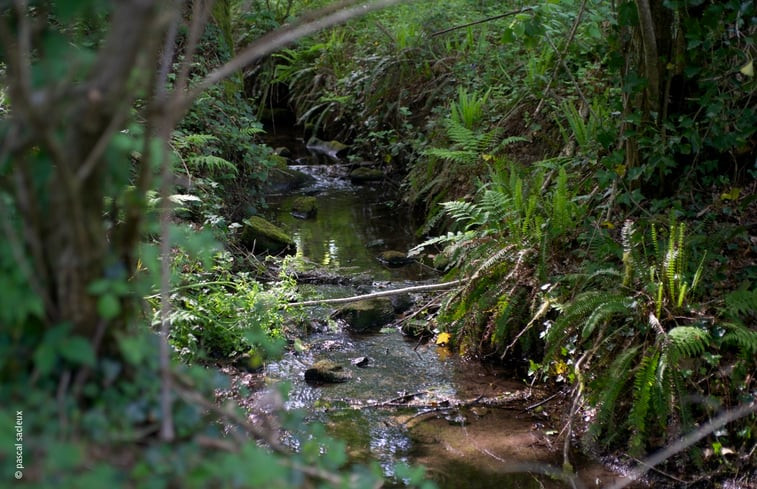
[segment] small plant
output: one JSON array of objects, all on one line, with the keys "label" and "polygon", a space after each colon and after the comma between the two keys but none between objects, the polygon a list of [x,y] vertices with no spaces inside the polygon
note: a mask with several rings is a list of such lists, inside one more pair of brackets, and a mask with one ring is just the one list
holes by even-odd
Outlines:
[{"label": "small plant", "polygon": [[264,290],[260,284],[244,273],[232,273],[233,257],[225,251],[214,258],[215,264],[210,275],[195,267],[189,258],[178,257],[176,265],[183,269],[183,285],[176,287],[171,296],[175,309],[171,315],[170,342],[184,360],[189,361],[200,359],[210,360],[231,359],[248,353],[258,367],[262,359],[277,352],[283,337],[283,311],[288,298],[287,282],[280,282],[277,288]]}]

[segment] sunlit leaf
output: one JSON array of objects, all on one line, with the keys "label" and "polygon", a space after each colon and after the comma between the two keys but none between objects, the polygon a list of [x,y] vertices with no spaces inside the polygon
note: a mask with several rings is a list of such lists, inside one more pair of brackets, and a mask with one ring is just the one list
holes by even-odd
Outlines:
[{"label": "sunlit leaf", "polygon": [[754,71],[753,60],[750,60],[749,62],[742,67],[741,67],[739,71],[744,75],[750,77],[754,77]]}]

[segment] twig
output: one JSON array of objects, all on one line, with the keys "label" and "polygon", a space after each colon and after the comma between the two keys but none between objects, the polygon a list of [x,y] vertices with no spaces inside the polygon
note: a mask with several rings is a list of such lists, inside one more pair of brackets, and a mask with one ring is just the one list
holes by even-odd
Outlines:
[{"label": "twig", "polygon": [[535,10],[535,7],[524,7],[523,9],[511,11],[501,14],[461,25],[455,26],[439,31],[433,33],[428,37],[435,37],[452,31],[457,30],[476,25],[500,19],[505,17],[522,13],[529,11]]},{"label": "twig", "polygon": [[174,383],[174,391],[183,399],[188,403],[198,405],[221,416],[248,431],[255,439],[263,441],[275,452],[281,454],[290,454],[289,450],[284,446],[275,438],[274,434],[263,430],[259,427],[251,423],[233,411],[226,410],[212,402],[208,400],[199,393],[179,385],[181,379],[174,373],[174,379],[178,381]]},{"label": "twig", "polygon": [[[565,70],[571,80],[575,86],[577,92],[580,97],[587,108],[591,116],[596,120],[599,120],[591,107],[591,105],[585,95],[579,83],[563,58],[561,57],[559,61]],[[558,56],[560,56],[560,52],[551,39],[549,35],[545,32],[545,38],[549,44],[551,46]]]},{"label": "twig", "polygon": [[543,400],[529,406],[524,409],[523,412],[531,411],[532,410],[549,402],[550,401],[563,393],[564,392],[560,391]]},{"label": "twig", "polygon": [[361,300],[396,295],[405,293],[426,291],[444,289],[453,287],[462,284],[464,280],[456,280],[454,281],[434,284],[415,286],[361,295],[344,298],[312,300],[285,304],[290,307],[309,306],[324,304],[339,304],[353,302]]}]

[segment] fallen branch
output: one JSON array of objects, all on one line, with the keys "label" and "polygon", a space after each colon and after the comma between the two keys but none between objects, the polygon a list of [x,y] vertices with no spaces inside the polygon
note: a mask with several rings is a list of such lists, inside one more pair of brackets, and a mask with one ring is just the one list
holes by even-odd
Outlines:
[{"label": "fallen branch", "polygon": [[390,290],[343,298],[329,299],[319,299],[285,304],[288,306],[310,306],[324,304],[339,304],[353,302],[361,300],[402,294],[405,293],[420,292],[443,289],[454,287],[463,283],[463,280],[455,280],[455,281],[426,285],[422,285]]}]

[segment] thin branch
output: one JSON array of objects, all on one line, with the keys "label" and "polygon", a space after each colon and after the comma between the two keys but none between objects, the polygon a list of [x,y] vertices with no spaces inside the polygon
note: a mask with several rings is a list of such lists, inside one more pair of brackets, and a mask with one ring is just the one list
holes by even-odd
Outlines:
[{"label": "thin branch", "polygon": [[579,83],[565,61],[565,59],[561,56],[559,51],[547,33],[545,33],[545,38],[550,45],[553,49],[560,59],[560,63],[563,67],[571,80],[575,86],[578,93],[580,97],[586,106],[589,112],[594,119],[598,120],[596,115],[593,111],[590,104],[583,91]]},{"label": "thin branch", "polygon": [[581,4],[576,18],[569,33],[566,43],[563,49],[562,53],[558,53],[559,61],[554,68],[552,74],[544,91],[542,97],[534,111],[534,116],[540,112],[543,103],[559,70],[563,60],[573,40],[584,14],[587,0],[583,0]]},{"label": "thin branch", "polygon": [[757,412],[757,400],[753,399],[750,403],[744,404],[736,408],[727,411],[685,436],[664,449],[647,458],[625,478],[612,485],[607,489],[621,489],[626,487],[643,476],[652,468],[666,460],[672,456],[686,449],[700,440],[727,424]]},{"label": "thin branch", "polygon": [[463,280],[457,280],[449,282],[416,286],[378,292],[344,298],[329,299],[313,300],[286,304],[286,306],[292,307],[297,306],[311,306],[323,304],[339,304],[353,302],[365,299],[369,299],[396,295],[405,293],[416,292],[422,292],[450,288],[460,285],[466,281]]},{"label": "thin branch", "polygon": [[166,92],[166,85],[176,48],[176,38],[178,31],[178,27],[180,16],[181,8],[185,0],[175,0],[175,10],[172,14],[172,18],[167,31],[162,50],[162,54],[160,63],[160,67],[154,82],[154,90],[155,98],[161,102]]},{"label": "thin branch", "polygon": [[119,128],[125,119],[125,111],[116,111],[105,130],[100,135],[96,143],[76,173],[77,186],[81,187],[94,169],[97,164],[101,162],[101,156],[111,141],[113,135]]},{"label": "thin branch", "polygon": [[531,7],[525,7],[519,10],[510,11],[505,13],[461,25],[454,26],[443,30],[432,33],[429,37],[435,37],[453,31],[476,25],[496,20],[513,15],[515,15],[529,11],[535,10],[535,7],[529,6]]},{"label": "thin branch", "polygon": [[170,254],[171,250],[170,229],[172,209],[171,200],[168,198],[171,192],[171,173],[170,156],[167,135],[163,134],[164,138],[162,142],[162,159],[161,206],[160,214],[161,252],[161,307],[160,311],[161,325],[159,338],[160,343],[161,399],[161,409],[162,413],[160,435],[161,439],[165,441],[172,441],[174,437],[174,431],[172,415],[172,396],[170,358],[170,348],[168,344],[168,339],[170,327],[170,280],[171,272],[170,268],[171,258]]},{"label": "thin branch", "polygon": [[191,65],[204,27],[210,14],[212,0],[196,0],[192,2],[192,21],[186,48],[184,52],[184,57],[176,79],[175,98],[180,98],[179,94],[184,90],[188,82]]},{"label": "thin branch", "polygon": [[280,454],[287,455],[291,453],[272,433],[264,430],[245,419],[237,413],[223,408],[203,397],[200,393],[180,385],[183,380],[176,374],[174,374],[174,391],[185,401],[189,403],[198,405],[221,416],[246,430],[256,439],[265,442],[268,447],[275,452]]}]

